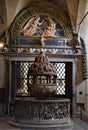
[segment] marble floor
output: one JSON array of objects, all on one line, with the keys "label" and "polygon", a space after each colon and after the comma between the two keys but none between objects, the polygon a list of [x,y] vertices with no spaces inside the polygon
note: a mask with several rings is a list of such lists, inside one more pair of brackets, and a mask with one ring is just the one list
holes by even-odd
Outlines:
[{"label": "marble floor", "polygon": [[[76,117],[74,117],[73,119],[72,117],[73,127],[70,129],[68,130],[88,130],[88,123],[87,123]],[[9,123],[11,119],[9,118],[0,117],[0,130],[23,130],[23,129],[19,128],[15,128],[10,125]],[[65,129],[63,130],[67,130],[69,129]],[[25,128],[24,130],[27,130]]]}]

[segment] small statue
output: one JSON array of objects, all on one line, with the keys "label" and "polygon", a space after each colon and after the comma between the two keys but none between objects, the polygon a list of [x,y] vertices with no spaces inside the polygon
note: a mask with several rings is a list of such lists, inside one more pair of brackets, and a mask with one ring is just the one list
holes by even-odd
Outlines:
[{"label": "small statue", "polygon": [[7,30],[3,31],[4,32],[0,35],[0,39],[3,43],[4,42],[5,45],[8,45],[10,41],[9,31]]},{"label": "small statue", "polygon": [[8,30],[5,30],[5,44],[8,45],[9,43],[10,38],[9,40],[9,34]]},{"label": "small statue", "polygon": [[73,33],[72,38],[72,40],[68,43],[66,44],[72,47],[74,51],[74,53],[78,53],[78,51],[76,47],[78,44],[79,46],[78,35],[77,33]]}]

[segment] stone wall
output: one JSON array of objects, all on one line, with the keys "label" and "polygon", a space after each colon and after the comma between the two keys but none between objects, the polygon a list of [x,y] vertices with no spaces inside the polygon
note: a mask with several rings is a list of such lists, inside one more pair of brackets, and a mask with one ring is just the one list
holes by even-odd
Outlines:
[{"label": "stone wall", "polygon": [[[88,76],[88,13],[87,15],[88,9],[88,0],[79,0],[78,14],[77,19],[77,31],[83,40],[85,45],[85,55],[83,63],[84,65],[84,74],[83,76],[85,80],[76,87],[78,87],[77,90],[77,102],[83,101],[85,106],[85,114],[87,118],[88,116],[88,93],[87,95],[88,91],[88,80],[87,82]],[[83,95],[79,95],[79,91],[82,91],[83,93]]]}]

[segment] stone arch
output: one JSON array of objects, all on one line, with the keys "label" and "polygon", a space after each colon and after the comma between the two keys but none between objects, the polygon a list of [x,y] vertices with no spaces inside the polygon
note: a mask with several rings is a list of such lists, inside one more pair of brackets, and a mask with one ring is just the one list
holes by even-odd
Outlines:
[{"label": "stone arch", "polygon": [[36,5],[35,5],[31,7],[27,7],[22,10],[18,13],[14,19],[12,24],[11,25],[11,29],[10,27],[11,31],[11,36],[15,36],[19,35],[19,31],[21,27],[21,26],[24,22],[25,20],[35,15],[43,15],[41,14],[47,15],[51,17],[57,21],[57,23],[58,23],[62,26],[65,36],[68,37],[70,36],[72,32],[71,27],[71,23],[68,21],[70,21],[69,17],[67,17],[65,13],[62,11],[58,11],[60,10],[59,8],[57,12],[56,6],[52,5],[53,6],[49,5],[46,6],[46,4],[44,5],[42,4],[38,6]]}]

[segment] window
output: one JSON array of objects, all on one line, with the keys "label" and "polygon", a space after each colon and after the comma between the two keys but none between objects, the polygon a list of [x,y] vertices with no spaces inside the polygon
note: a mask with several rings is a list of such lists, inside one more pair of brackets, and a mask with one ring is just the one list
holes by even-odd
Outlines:
[{"label": "window", "polygon": [[[15,70],[16,74],[14,75],[16,75],[15,79],[16,78],[15,82],[16,80],[15,84],[16,88],[16,93],[17,97],[18,95],[23,96],[27,96],[28,92],[26,91],[28,90],[27,83],[27,75],[29,66],[33,65],[32,64],[31,60],[30,62],[27,62],[23,61],[25,62],[17,61],[19,62],[15,62],[16,72]],[[55,63],[51,63],[53,64],[57,74],[57,94],[60,95],[65,95],[65,63],[59,63],[53,62]],[[32,79],[30,75],[29,80],[30,84],[32,81],[31,82]],[[42,80],[44,80],[43,78]]]}]

